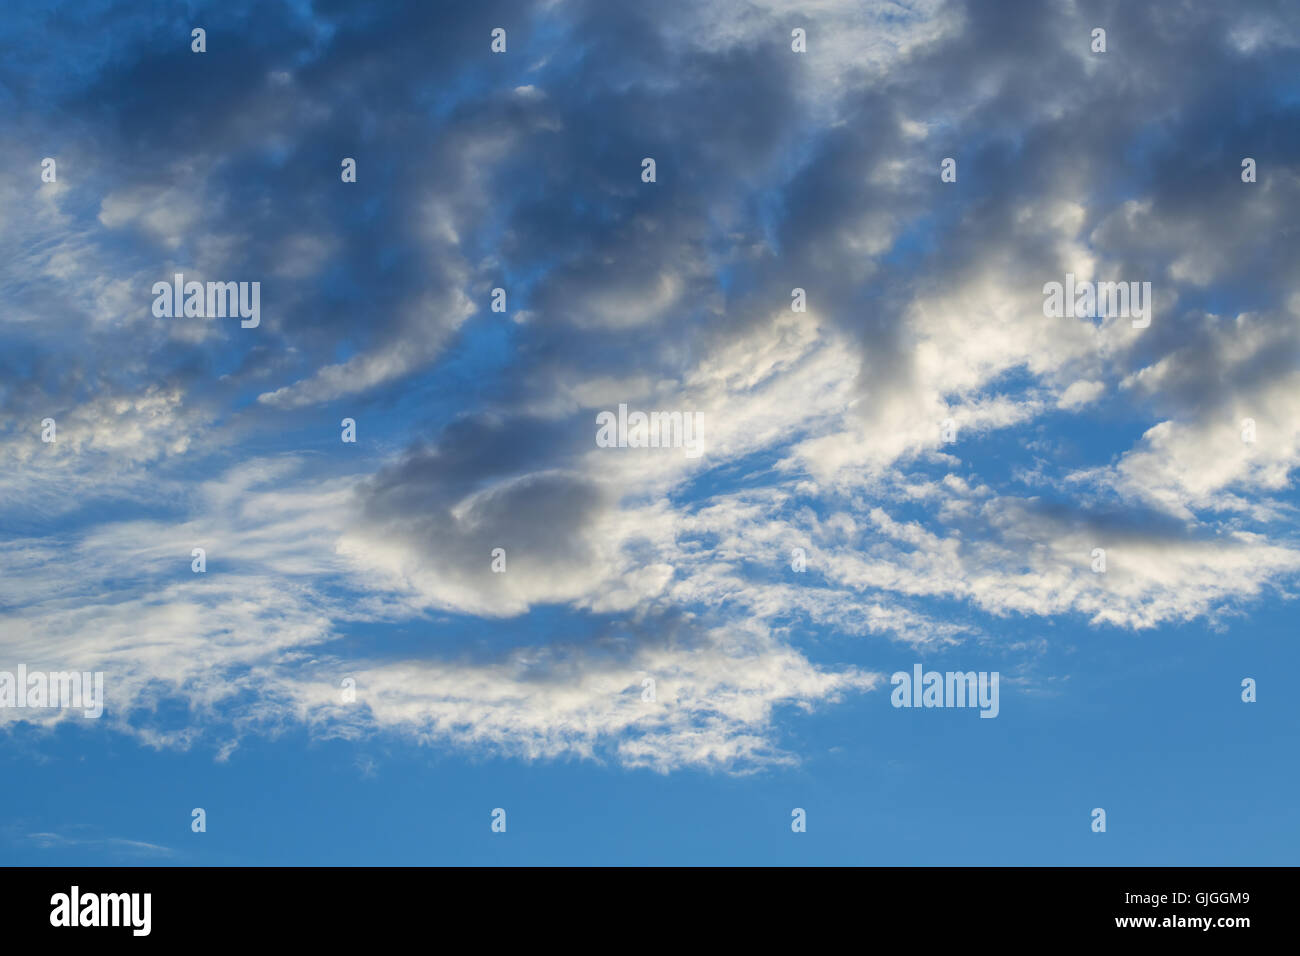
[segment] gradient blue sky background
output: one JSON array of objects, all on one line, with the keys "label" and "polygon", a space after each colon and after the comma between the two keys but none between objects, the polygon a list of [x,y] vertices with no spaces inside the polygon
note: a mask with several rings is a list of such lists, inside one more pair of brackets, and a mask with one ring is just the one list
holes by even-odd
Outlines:
[{"label": "gradient blue sky background", "polygon": [[[1296,79],[1300,10],[1287,3],[612,3],[29,4],[0,12],[0,669],[103,670],[108,701],[103,719],[0,707],[0,861],[21,864],[1296,864],[1295,592],[1300,556],[1293,471],[1300,459],[1300,107]],[[913,666],[1001,673],[1000,711],[891,708],[889,674]],[[1066,276],[1153,284],[1152,323],[1044,317],[1042,285]],[[619,405],[702,414],[707,450],[597,448],[595,415]],[[186,279],[261,282],[261,322],[153,316],[153,282]],[[191,548],[207,549],[207,573],[191,573]],[[343,156],[357,159],[357,183],[339,180]],[[492,808],[507,809],[507,833],[490,832]],[[207,833],[191,833],[191,808],[207,810]],[[1107,809],[1107,833],[1090,831],[1092,808]],[[957,182],[940,182],[942,158],[957,159]],[[207,52],[190,52],[191,28],[206,29]],[[42,158],[57,159],[58,182],[41,182]],[[342,418],[356,419],[358,442],[340,442]],[[793,807],[807,810],[807,833],[790,832]],[[492,28],[507,30],[507,52],[489,51]],[[491,573],[492,548],[507,550],[507,573]],[[793,287],[807,290],[808,312],[790,311]],[[1242,678],[1258,681],[1258,702],[1242,703]],[[1256,159],[1258,181],[1242,183],[1241,158]],[[507,289],[507,312],[489,310],[494,287]],[[58,421],[58,442],[40,442],[45,417]]]}]

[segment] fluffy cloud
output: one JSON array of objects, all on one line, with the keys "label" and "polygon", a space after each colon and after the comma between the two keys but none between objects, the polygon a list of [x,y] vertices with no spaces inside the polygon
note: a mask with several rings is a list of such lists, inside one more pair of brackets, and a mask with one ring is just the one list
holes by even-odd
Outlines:
[{"label": "fluffy cloud", "polygon": [[[162,746],[303,724],[332,735],[385,732],[533,758],[574,754],[663,770],[689,765],[736,770],[798,758],[782,745],[789,708],[815,709],[880,685],[870,661],[884,639],[918,647],[1001,640],[1010,618],[1142,630],[1200,618],[1217,622],[1287,593],[1298,569],[1292,477],[1300,453],[1295,290],[1296,107],[1274,83],[1300,37],[1295,11],[1267,2],[1166,13],[1133,5],[1108,10],[1109,54],[1088,53],[1092,16],[1083,4],[811,3],[794,15],[772,3],[634,5],[490,3],[469,19],[423,4],[363,11],[278,5],[214,9],[201,70],[174,23],[147,27],[110,6],[104,49],[73,74],[31,49],[13,67],[26,107],[1,152],[9,168],[33,171],[0,184],[5,313],[0,319],[0,504],[13,535],[0,546],[0,646],[6,658],[108,672],[111,725]],[[263,282],[263,325],[152,317],[149,286],[179,270],[191,278]],[[1044,317],[1042,286],[1065,277],[1152,282],[1152,323]],[[595,446],[595,415],[618,405],[701,415],[706,453]],[[488,53],[484,22],[509,24],[510,56]],[[60,182],[41,184],[31,157],[58,154]],[[190,574],[190,548],[207,548],[209,572]],[[57,418],[59,444],[39,442],[42,418]],[[1244,155],[1258,160],[1259,182],[1239,181]],[[357,158],[358,182],[340,182],[341,158]],[[357,680],[358,702],[339,701],[341,677]],[[358,422],[358,443],[338,441],[343,417]],[[942,158],[958,159],[957,182],[939,181]],[[808,53],[790,51],[793,27],[807,29]],[[489,311],[492,289],[508,291],[506,314]],[[657,159],[657,182],[639,180],[644,156]],[[657,704],[641,701],[644,678],[657,680]],[[178,701],[194,719],[165,718]]]}]

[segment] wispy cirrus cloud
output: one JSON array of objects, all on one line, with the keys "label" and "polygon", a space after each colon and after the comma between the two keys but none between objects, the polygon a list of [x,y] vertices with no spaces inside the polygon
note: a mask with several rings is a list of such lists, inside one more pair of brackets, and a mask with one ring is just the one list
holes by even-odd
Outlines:
[{"label": "wispy cirrus cloud", "polygon": [[[1188,10],[1176,21],[1145,8],[1107,10],[1112,36],[1143,36],[1142,54],[1087,55],[1084,5],[1007,3],[994,16],[960,3],[815,4],[798,12],[810,52],[790,51],[791,12],[767,4],[635,6],[572,2],[480,5],[472,18],[414,5],[363,11],[278,5],[213,9],[201,70],[180,22],[143,29],[113,3],[93,8],[114,53],[43,87],[56,61],[30,49],[0,76],[22,118],[0,153],[32,175],[3,183],[0,295],[0,505],[12,534],[0,544],[0,654],[107,671],[110,726],[164,747],[307,725],[322,734],[395,734],[537,759],[574,755],[665,771],[688,766],[741,770],[799,759],[784,742],[791,716],[879,689],[882,640],[919,648],[998,641],[1009,619],[1140,631],[1195,619],[1217,622],[1291,595],[1300,561],[1295,531],[1297,237],[1284,226],[1297,201],[1295,100],[1277,81],[1300,36],[1295,12],[1273,2]],[[150,285],[173,275],[264,282],[263,325],[152,316]],[[1152,282],[1152,325],[1045,317],[1042,286],[1065,276]],[[595,415],[620,403],[700,414],[707,453],[595,446]],[[482,22],[508,24],[511,55],[490,55]],[[41,183],[36,161],[57,154],[59,182]],[[1243,149],[1261,164],[1258,183],[1239,179]],[[341,158],[358,160],[357,183],[340,181]],[[942,158],[957,158],[957,182],[939,181]],[[192,548],[206,549],[207,571],[190,572]],[[43,419],[58,421],[58,442],[41,442]],[[357,443],[339,441],[342,419],[357,423]],[[657,181],[640,181],[645,156],[657,159]]]}]

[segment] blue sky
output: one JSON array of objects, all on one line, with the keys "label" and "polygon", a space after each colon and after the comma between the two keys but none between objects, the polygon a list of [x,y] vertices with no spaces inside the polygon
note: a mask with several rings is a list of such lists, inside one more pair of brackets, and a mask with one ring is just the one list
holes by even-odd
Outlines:
[{"label": "blue sky", "polygon": [[[161,12],[117,4],[27,6],[0,16],[0,160],[0,670],[103,672],[105,713],[0,706],[0,801],[0,861],[22,864],[1294,864],[1296,853],[1293,597],[1300,563],[1293,470],[1300,461],[1300,293],[1294,277],[1300,136],[1293,79],[1300,13],[1282,2],[1139,10],[1122,3],[604,3],[195,4]],[[913,668],[1000,674],[1000,709],[892,707],[890,675]],[[155,315],[152,286],[181,272],[191,281],[260,283],[260,320]],[[1152,322],[1045,315],[1045,282],[1150,282]],[[704,450],[599,446],[596,415],[619,407],[699,416]]]}]

